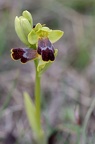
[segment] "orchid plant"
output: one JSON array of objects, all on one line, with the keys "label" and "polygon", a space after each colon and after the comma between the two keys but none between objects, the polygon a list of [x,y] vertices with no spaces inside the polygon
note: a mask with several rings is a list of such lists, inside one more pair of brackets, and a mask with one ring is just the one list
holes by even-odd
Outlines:
[{"label": "orchid plant", "polygon": [[35,87],[35,101],[34,103],[27,92],[24,92],[24,102],[27,115],[30,125],[36,137],[36,141],[39,143],[43,144],[47,142],[46,141],[43,129],[42,130],[41,120],[40,95],[41,95],[40,80],[43,73],[54,61],[57,55],[58,51],[58,49],[54,49],[53,43],[54,43],[60,39],[63,36],[64,32],[60,30],[53,30],[48,27],[44,24],[37,23],[34,27],[33,24],[33,19],[31,14],[26,10],[27,11],[23,11],[22,16],[18,17],[19,16],[16,16],[15,21],[15,30],[19,38],[26,46],[26,48],[15,48],[11,49],[11,56],[13,60],[19,60],[19,58],[22,63],[25,63],[31,60],[33,60],[35,64]]}]

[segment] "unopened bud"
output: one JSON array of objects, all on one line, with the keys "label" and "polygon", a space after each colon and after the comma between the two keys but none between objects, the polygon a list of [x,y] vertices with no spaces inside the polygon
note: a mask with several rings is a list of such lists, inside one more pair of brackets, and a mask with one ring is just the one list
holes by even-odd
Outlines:
[{"label": "unopened bud", "polygon": [[27,37],[30,32],[32,29],[32,28],[28,20],[22,16],[21,15],[20,20],[21,26],[26,37]]},{"label": "unopened bud", "polygon": [[29,43],[26,36],[25,35],[21,26],[21,24],[20,20],[16,15],[15,22],[15,30],[17,34],[20,39],[24,44],[29,45]]},{"label": "unopened bud", "polygon": [[24,10],[22,14],[23,16],[24,17],[28,20],[31,25],[32,28],[33,26],[33,19],[31,14],[26,10],[25,12]]}]

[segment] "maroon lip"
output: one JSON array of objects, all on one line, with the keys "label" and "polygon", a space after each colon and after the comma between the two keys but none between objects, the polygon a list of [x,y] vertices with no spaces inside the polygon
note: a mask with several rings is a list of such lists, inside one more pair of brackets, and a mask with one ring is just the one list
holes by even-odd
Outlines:
[{"label": "maroon lip", "polygon": [[51,43],[48,38],[40,38],[38,42],[38,51],[37,49],[38,55],[39,53],[42,57],[43,61],[50,61],[48,60],[54,61],[55,58],[54,53],[54,48],[52,44]]},{"label": "maroon lip", "polygon": [[34,50],[30,48],[15,48],[11,49],[11,55],[12,59],[17,60],[21,59],[19,60],[23,63],[26,63],[27,61],[32,60],[38,57],[38,54],[42,56],[42,60],[45,61],[50,61],[48,60],[53,61],[54,61],[55,58],[54,53],[54,48],[52,44],[49,40],[48,38],[40,38],[38,42],[38,49],[36,50]]},{"label": "maroon lip", "polygon": [[11,55],[12,59],[17,60],[19,60],[20,59],[22,63],[25,63],[30,60],[34,59],[38,56],[37,51],[38,50],[34,50],[29,48],[15,48],[11,49]]}]

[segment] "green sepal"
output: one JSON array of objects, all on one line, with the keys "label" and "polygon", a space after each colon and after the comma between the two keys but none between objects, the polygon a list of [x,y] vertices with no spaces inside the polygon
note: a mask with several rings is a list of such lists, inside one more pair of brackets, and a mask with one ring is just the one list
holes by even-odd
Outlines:
[{"label": "green sepal", "polygon": [[49,61],[47,62],[42,60],[41,58],[39,61],[39,63],[37,67],[37,71],[39,72],[43,71],[43,70],[46,65],[47,64],[51,62]]},{"label": "green sepal", "polygon": [[34,44],[36,44],[38,40],[38,37],[35,31],[34,30],[33,28],[30,33],[28,35],[28,42],[33,45]]},{"label": "green sepal", "polygon": [[32,100],[27,92],[24,92],[24,103],[27,116],[29,123],[31,127],[32,130],[33,128],[33,130],[38,137],[40,134],[40,130],[37,122],[36,113],[36,109]]},{"label": "green sepal", "polygon": [[55,43],[57,41],[63,36],[64,32],[60,30],[51,30],[53,31],[49,33],[48,37],[51,42],[51,43]]},{"label": "green sepal", "polygon": [[29,46],[29,43],[25,35],[21,26],[21,24],[20,20],[16,15],[15,22],[15,30],[19,38],[22,42],[28,46]]},{"label": "green sepal", "polygon": [[33,26],[33,19],[31,13],[30,15],[30,11],[29,13],[26,9],[24,12],[23,10],[22,16],[26,18],[29,22],[31,25],[32,28]]},{"label": "green sepal", "polygon": [[[44,62],[40,56],[39,64],[38,62],[37,71],[39,72],[39,76],[40,75],[45,72],[48,68],[54,61],[50,61],[50,60],[46,62],[45,60]],[[56,57],[58,53],[58,49],[55,49],[54,57],[55,56]]]}]

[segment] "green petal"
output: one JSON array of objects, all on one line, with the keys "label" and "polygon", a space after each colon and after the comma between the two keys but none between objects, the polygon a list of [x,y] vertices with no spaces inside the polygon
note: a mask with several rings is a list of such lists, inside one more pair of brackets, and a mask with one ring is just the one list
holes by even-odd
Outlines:
[{"label": "green petal", "polygon": [[[47,27],[43,27],[37,31],[37,32],[38,35],[42,34],[43,31],[45,35],[47,32],[47,36],[49,32],[50,33],[52,30]],[[45,36],[44,34],[43,36]]]},{"label": "green petal", "polygon": [[28,35],[28,42],[33,45],[34,44],[36,44],[38,39],[38,38],[35,31],[32,29],[32,30]]},{"label": "green petal", "polygon": [[37,23],[34,29],[36,31],[37,31],[42,28],[42,25],[39,23]]},{"label": "green petal", "polygon": [[55,43],[57,41],[63,36],[64,32],[59,30],[51,30],[53,31],[49,33],[48,37],[51,42],[51,43]]},{"label": "green petal", "polygon": [[23,11],[22,16],[23,14],[23,18],[24,17],[28,20],[31,25],[32,28],[33,26],[33,19],[31,13],[30,15],[30,11],[29,13],[27,10]]},{"label": "green petal", "polygon": [[47,27],[42,27],[41,30],[43,31],[50,32],[52,30]]}]

